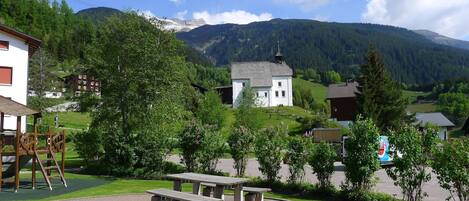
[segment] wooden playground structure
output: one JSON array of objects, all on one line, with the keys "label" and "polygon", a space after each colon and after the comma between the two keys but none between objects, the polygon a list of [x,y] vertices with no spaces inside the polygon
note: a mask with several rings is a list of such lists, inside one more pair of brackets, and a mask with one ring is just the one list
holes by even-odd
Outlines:
[{"label": "wooden playground structure", "polygon": [[[4,97],[0,95],[0,189],[5,184],[14,183],[16,193],[20,185],[20,169],[30,163],[32,176],[31,178],[32,188],[36,189],[36,178],[37,164],[50,190],[52,190],[51,178],[52,178],[51,172],[56,170],[62,183],[67,187],[66,181],[64,177],[66,136],[64,131],[58,133],[54,133],[49,130],[40,134],[37,122],[41,115],[40,113],[21,104]],[[22,117],[32,115],[34,120],[33,125],[34,131],[30,133],[21,131]],[[10,130],[4,129],[4,125],[5,115],[16,117],[16,130]],[[61,163],[58,162],[56,156],[59,152],[61,156]],[[9,166],[5,170],[4,166]],[[8,145],[10,149],[6,149]],[[4,157],[8,159],[6,161]]]}]

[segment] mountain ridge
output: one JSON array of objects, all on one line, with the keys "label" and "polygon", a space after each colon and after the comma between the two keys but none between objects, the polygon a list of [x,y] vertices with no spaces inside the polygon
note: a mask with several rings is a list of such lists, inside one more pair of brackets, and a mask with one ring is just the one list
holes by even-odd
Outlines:
[{"label": "mountain ridge", "polygon": [[271,59],[278,41],[279,41],[287,62],[292,66],[299,69],[314,68],[320,71],[335,70],[347,77],[355,77],[359,75],[359,66],[364,63],[364,57],[369,47],[374,46],[380,53],[390,73],[396,80],[411,84],[421,84],[450,79],[457,75],[463,78],[469,78],[469,51],[438,44],[419,34],[407,29],[393,26],[359,23],[350,23],[324,22],[301,19],[275,19],[264,22],[255,22],[245,25],[226,24],[218,25],[205,25],[185,33],[177,33],[177,37],[201,52],[212,60],[217,65],[225,65],[237,61],[254,61]]}]

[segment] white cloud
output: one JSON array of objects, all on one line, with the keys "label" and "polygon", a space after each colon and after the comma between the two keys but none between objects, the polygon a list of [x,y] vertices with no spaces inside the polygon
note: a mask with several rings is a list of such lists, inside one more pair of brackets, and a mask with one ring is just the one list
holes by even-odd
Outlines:
[{"label": "white cloud", "polygon": [[313,9],[326,4],[329,3],[330,0],[273,0],[274,3],[281,4],[285,4],[285,3],[294,5],[299,6],[300,9],[304,11],[309,11]]},{"label": "white cloud", "polygon": [[465,38],[469,37],[468,21],[469,17],[469,1],[465,0],[368,0],[366,9],[362,14],[362,21],[365,22],[394,25],[404,27],[411,29],[426,29],[437,32],[444,35],[457,38]]},{"label": "white cloud", "polygon": [[220,24],[227,23],[242,24],[246,24],[257,21],[266,21],[272,19],[272,14],[268,13],[262,13],[259,15],[254,14],[247,12],[243,10],[231,10],[233,11],[218,13],[210,13],[206,11],[198,12],[193,13],[193,19],[202,19],[208,24]]},{"label": "white cloud", "polygon": [[177,5],[181,4],[183,1],[184,0],[168,0],[171,2]]},{"label": "white cloud", "polygon": [[177,12],[175,16],[175,18],[182,20],[184,20],[186,15],[187,15],[188,11],[186,10],[178,12]]}]

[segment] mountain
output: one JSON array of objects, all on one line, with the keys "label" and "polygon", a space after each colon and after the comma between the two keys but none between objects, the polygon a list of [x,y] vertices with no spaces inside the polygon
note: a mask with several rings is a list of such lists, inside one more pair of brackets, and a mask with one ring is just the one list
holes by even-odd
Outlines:
[{"label": "mountain", "polygon": [[119,15],[123,14],[123,12],[117,9],[106,7],[96,7],[94,8],[90,8],[82,10],[76,13],[76,15],[92,21],[95,23],[101,23],[106,21],[108,17],[112,16],[113,15]]},{"label": "mountain", "polygon": [[439,34],[428,30],[415,30],[413,31],[438,44],[465,49],[469,50],[469,41],[466,41],[455,39],[445,36]]},{"label": "mountain", "polygon": [[[76,15],[81,16],[92,21],[96,23],[100,23],[105,21],[109,17],[113,15],[120,15],[124,13],[119,10],[113,8],[105,7],[97,7],[95,8],[90,8],[82,10],[76,13]],[[156,17],[159,20],[165,22],[164,28],[168,30],[172,30],[176,32],[186,32],[198,27],[202,26],[206,24],[204,20],[200,19],[190,20],[170,19],[166,18],[160,18]],[[143,14],[145,17],[150,18],[155,16],[151,16]]]},{"label": "mountain", "polygon": [[410,84],[420,84],[452,79],[457,76],[469,79],[469,51],[438,44],[415,32],[402,28],[382,25],[354,23],[336,23],[322,22],[311,20],[283,19],[274,19],[270,21],[252,23],[245,25],[226,24],[218,25],[205,25],[187,32],[177,33],[177,37],[201,52],[219,66],[228,64],[237,61],[249,61],[270,60],[276,51],[278,41],[288,64],[295,69],[313,68],[320,71],[335,70],[345,77],[356,77],[359,73],[359,67],[364,61],[364,57],[370,46],[375,47],[380,54],[388,70],[396,80]]}]

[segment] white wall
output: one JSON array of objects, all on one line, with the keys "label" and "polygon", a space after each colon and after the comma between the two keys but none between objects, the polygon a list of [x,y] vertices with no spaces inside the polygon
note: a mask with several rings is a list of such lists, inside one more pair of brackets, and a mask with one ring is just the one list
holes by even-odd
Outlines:
[{"label": "white wall", "polygon": [[[29,46],[21,39],[17,38],[13,36],[0,31],[0,40],[9,42],[9,50],[0,50],[0,66],[8,67],[12,67],[12,85],[4,85],[0,84],[0,95],[11,98],[15,101],[20,103],[26,105],[27,101],[27,91],[28,69],[28,61],[29,57],[28,52]],[[16,129],[16,117],[5,116],[4,129]],[[26,119],[24,116],[22,119],[22,131],[24,132],[26,128]]]},{"label": "white wall", "polygon": [[445,127],[440,127],[440,129],[438,133],[438,137],[442,140],[446,140],[448,139],[447,132],[447,128]]},{"label": "white wall", "polygon": [[245,86],[249,86],[249,80],[232,80],[233,99],[233,107],[236,108],[239,106],[239,101],[240,101],[242,97],[243,83],[245,83]]},{"label": "white wall", "polygon": [[[291,77],[273,77],[272,80],[272,87],[271,91],[272,97],[270,106],[277,106],[281,105],[288,106],[293,106],[292,95],[292,81]],[[285,96],[282,96],[282,91],[285,91]],[[277,90],[278,92],[278,98],[276,95]],[[279,86],[279,81],[281,84],[281,86]]]},{"label": "white wall", "polygon": [[[293,106],[292,83],[292,77],[272,77],[272,87],[252,87],[253,91],[257,98],[256,104],[260,107],[270,107],[282,105],[285,106]],[[242,97],[242,92],[243,88],[242,84],[245,83],[245,86],[249,86],[249,80],[232,80],[233,92],[233,107],[237,108]],[[285,91],[285,96],[282,96],[282,91]],[[276,92],[278,92],[278,97],[276,97]],[[279,87],[279,81],[282,84]],[[259,94],[259,96],[256,95]]]}]

